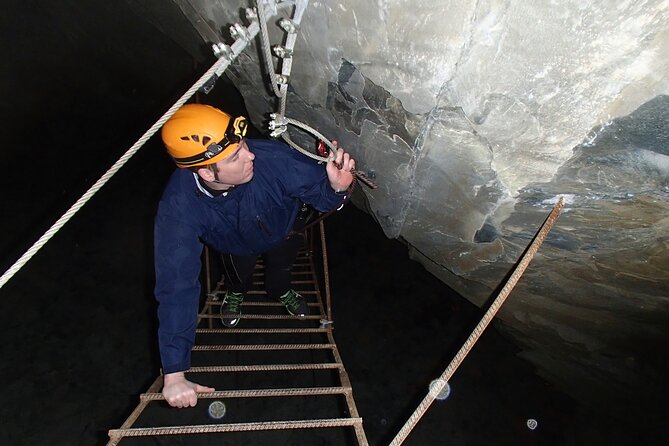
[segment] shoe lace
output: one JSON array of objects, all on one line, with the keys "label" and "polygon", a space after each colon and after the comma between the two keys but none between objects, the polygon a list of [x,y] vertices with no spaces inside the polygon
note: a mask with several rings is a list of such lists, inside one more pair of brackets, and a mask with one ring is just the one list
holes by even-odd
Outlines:
[{"label": "shoe lace", "polygon": [[239,308],[242,303],[244,299],[244,295],[240,293],[228,292],[225,297],[225,304],[228,310],[235,313],[239,311]]},{"label": "shoe lace", "polygon": [[280,299],[284,305],[292,310],[298,309],[300,303],[299,296],[294,290],[289,290],[283,297],[282,295]]},{"label": "shoe lace", "polygon": [[290,289],[285,295],[281,296],[281,301],[284,305],[292,310],[297,310],[300,306],[300,300],[301,296],[294,291]]}]

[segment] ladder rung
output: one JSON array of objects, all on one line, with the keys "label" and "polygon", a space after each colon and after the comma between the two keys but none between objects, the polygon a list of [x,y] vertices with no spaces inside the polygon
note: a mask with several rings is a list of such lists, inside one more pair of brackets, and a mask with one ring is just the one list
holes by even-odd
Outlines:
[{"label": "ladder rung", "polygon": [[[313,280],[293,280],[292,279],[291,284],[295,285],[296,284],[313,284],[317,283]],[[255,281],[254,280],[253,285],[263,285],[264,283],[264,281]]]},{"label": "ladder rung", "polygon": [[350,426],[358,426],[362,424],[362,418],[334,418],[332,419],[323,419],[292,421],[282,421],[247,423],[238,423],[188,426],[172,426],[166,427],[144,428],[117,429],[108,431],[110,438],[147,436],[174,435],[229,432],[241,432],[265,430],[282,430],[293,429],[326,428]]},{"label": "ladder rung", "polygon": [[295,334],[304,333],[326,333],[332,329],[330,328],[245,328],[220,328],[218,329],[198,328],[195,333],[206,334],[290,334],[297,333]]},{"label": "ladder rung", "polygon": [[[274,307],[285,307],[285,305],[279,302],[261,301],[245,301],[240,305],[245,306],[253,306]],[[211,305],[221,305],[223,301],[219,300],[206,302]],[[316,307],[320,305],[317,303],[307,303],[307,306]]]},{"label": "ladder rung", "polygon": [[[308,270],[306,271],[291,271],[291,275],[311,275],[312,273],[313,272]],[[256,277],[264,276],[264,273],[253,273],[253,276]]]},{"label": "ladder rung", "polygon": [[[254,314],[242,314],[237,318],[244,319],[259,319],[282,320],[320,320],[322,317],[322,315],[310,315],[298,318],[297,316],[288,315]],[[220,315],[216,314],[200,314],[198,318],[205,319],[220,319]]]},{"label": "ladder rung", "polygon": [[[267,294],[266,291],[262,290],[251,290],[246,293],[249,295]],[[318,292],[313,290],[295,290],[297,293],[302,294],[318,294]]]},{"label": "ladder rung", "polygon": [[[303,272],[307,272],[311,273],[310,267],[311,267],[310,263],[298,263],[300,262],[293,264],[293,268],[296,268]],[[265,269],[265,265],[261,264],[259,264],[255,266],[255,270],[257,271],[261,271]]]},{"label": "ladder rung", "polygon": [[284,371],[307,370],[315,370],[338,369],[343,368],[342,364],[338,363],[315,363],[311,364],[270,364],[248,365],[213,366],[193,367],[186,372],[189,373],[197,373],[240,372],[269,371]]},{"label": "ladder rung", "polygon": [[[198,393],[198,399],[237,398],[277,397],[306,396],[335,395],[345,395],[353,390],[349,387],[314,387],[310,388],[295,388],[273,389],[258,389],[240,390],[218,391],[207,393]],[[164,400],[162,393],[145,393],[140,395],[140,400],[153,401]]]},{"label": "ladder rung", "polygon": [[325,344],[256,344],[214,345],[197,345],[192,348],[193,351],[250,351],[273,350],[312,350],[332,349],[336,348],[336,344]]}]

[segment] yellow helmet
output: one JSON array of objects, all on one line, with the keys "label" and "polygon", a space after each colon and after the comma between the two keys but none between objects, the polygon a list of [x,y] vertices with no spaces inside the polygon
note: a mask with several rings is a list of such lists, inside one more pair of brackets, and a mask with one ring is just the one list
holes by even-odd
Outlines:
[{"label": "yellow helmet", "polygon": [[246,133],[247,127],[246,117],[240,116],[234,119],[229,115],[216,108],[201,104],[185,104],[162,127],[161,136],[168,152],[178,166],[183,168],[211,164],[225,158],[234,152],[239,143]]}]

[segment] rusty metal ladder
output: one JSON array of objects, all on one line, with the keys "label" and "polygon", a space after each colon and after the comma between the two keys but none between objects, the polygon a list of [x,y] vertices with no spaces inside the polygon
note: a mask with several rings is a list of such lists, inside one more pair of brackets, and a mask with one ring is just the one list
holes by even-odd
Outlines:
[{"label": "rusty metal ladder", "polygon": [[[254,273],[254,287],[244,300],[242,320],[237,328],[222,327],[219,315],[224,284],[221,280],[208,294],[199,318],[195,345],[192,352],[192,367],[186,374],[192,381],[217,388],[214,393],[200,394],[197,407],[179,410],[168,407],[161,394],[162,380],[161,375],[140,398],[140,402],[120,428],[109,431],[109,445],[170,444],[305,444],[368,445],[362,423],[353,398],[351,384],[334,339],[331,312],[329,278],[324,228],[322,220],[317,228],[307,231],[305,247],[298,255],[292,271],[292,287],[307,299],[311,314],[302,320],[288,315],[280,302],[267,302],[264,289],[263,261],[259,260]],[[314,247],[318,234],[320,239],[322,281],[326,298],[324,303],[320,289]]]}]

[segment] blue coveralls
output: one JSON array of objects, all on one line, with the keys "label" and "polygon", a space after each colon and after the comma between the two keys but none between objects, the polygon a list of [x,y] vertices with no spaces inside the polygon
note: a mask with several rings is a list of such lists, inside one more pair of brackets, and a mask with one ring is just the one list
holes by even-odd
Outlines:
[{"label": "blue coveralls", "polygon": [[220,252],[247,256],[258,255],[271,249],[284,240],[291,230],[302,201],[324,213],[344,204],[346,196],[334,193],[323,166],[278,141],[249,139],[245,142],[255,155],[253,179],[249,182],[235,187],[223,196],[212,197],[199,188],[194,173],[186,169],[178,169],[172,174],[161,199],[155,221],[154,233],[156,281],[155,294],[159,304],[158,309],[159,326],[158,335],[162,365],[164,374],[190,369],[190,352],[194,343],[200,294],[201,253],[205,244]]}]

